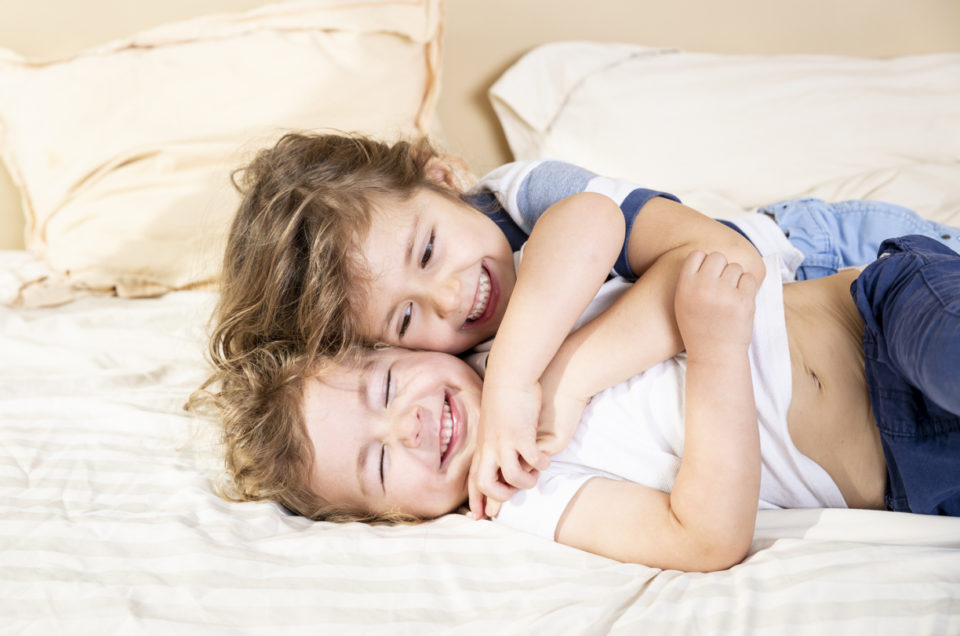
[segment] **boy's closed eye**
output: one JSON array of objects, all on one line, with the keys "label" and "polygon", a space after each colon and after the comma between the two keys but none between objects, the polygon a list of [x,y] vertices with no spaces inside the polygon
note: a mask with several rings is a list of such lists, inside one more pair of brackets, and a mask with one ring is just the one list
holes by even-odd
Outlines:
[{"label": "boy's closed eye", "polygon": [[386,451],[386,445],[381,443],[381,451],[379,468],[381,488],[385,494],[385,488],[384,467]]},{"label": "boy's closed eye", "polygon": [[[386,409],[389,405],[391,396],[392,378],[392,364],[387,370],[384,386],[384,408]],[[381,444],[381,449],[379,467],[379,472],[381,487],[385,494],[385,473],[384,469],[386,454],[386,444]]]},{"label": "boy's closed eye", "polygon": [[392,375],[392,366],[388,367],[385,379],[384,390],[384,408],[387,408],[389,406]]}]

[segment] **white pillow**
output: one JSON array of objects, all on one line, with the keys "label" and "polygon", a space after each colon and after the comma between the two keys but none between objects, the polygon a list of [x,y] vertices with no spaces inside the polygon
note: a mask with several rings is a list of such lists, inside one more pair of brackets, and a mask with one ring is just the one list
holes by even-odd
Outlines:
[{"label": "white pillow", "polygon": [[275,4],[244,13],[218,15],[167,25],[63,59],[37,62],[0,49],[0,151],[20,192],[26,220],[26,247],[44,257],[59,275],[25,286],[21,304],[52,304],[89,292],[141,296],[209,284],[215,279],[222,254],[224,236],[238,202],[229,180],[231,171],[287,130],[330,128],[364,132],[387,138],[427,133],[434,116],[439,70],[439,2],[317,0]]},{"label": "white pillow", "polygon": [[911,56],[885,60],[815,55],[730,55],[687,52],[625,44],[559,42],[536,48],[505,72],[490,90],[491,99],[516,159],[548,157],[572,162],[606,175],[623,177],[674,193],[717,216],[737,213],[779,200],[802,196],[884,199],[911,207],[932,218],[960,225],[960,53]]}]

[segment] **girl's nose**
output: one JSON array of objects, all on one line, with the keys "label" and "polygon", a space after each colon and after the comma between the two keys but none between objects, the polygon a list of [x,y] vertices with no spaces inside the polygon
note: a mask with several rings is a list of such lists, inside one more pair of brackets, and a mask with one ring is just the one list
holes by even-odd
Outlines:
[{"label": "girl's nose", "polygon": [[452,276],[446,279],[438,281],[436,286],[433,291],[431,302],[436,312],[442,317],[446,317],[457,310],[460,305],[460,281],[455,277]]}]

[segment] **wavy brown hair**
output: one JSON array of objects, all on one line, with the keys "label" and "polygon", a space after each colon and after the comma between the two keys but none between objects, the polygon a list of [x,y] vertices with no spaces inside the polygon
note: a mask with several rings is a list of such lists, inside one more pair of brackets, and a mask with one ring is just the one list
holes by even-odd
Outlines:
[{"label": "wavy brown hair", "polygon": [[222,436],[228,480],[218,484],[218,492],[223,498],[233,501],[276,501],[293,513],[313,519],[342,522],[361,521],[372,523],[412,523],[421,519],[401,513],[377,515],[326,501],[311,489],[311,473],[315,455],[306,427],[303,406],[304,385],[313,378],[335,371],[338,364],[349,363],[349,355],[338,362],[316,363],[304,356],[291,354],[285,347],[263,346],[247,357],[242,366],[244,371],[228,380],[213,397],[223,428]]},{"label": "wavy brown hair", "polygon": [[228,234],[220,281],[220,299],[214,314],[210,353],[215,366],[230,366],[265,343],[285,342],[292,351],[336,356],[358,341],[354,317],[363,266],[357,251],[370,226],[373,203],[386,197],[406,199],[422,188],[440,189],[426,175],[426,163],[437,154],[426,140],[388,144],[362,136],[287,134],[272,147],[260,151],[249,165],[236,172],[233,179],[243,198]]},{"label": "wavy brown hair", "polygon": [[[384,200],[406,200],[424,187],[456,198],[458,192],[435,182],[427,172],[430,159],[439,155],[426,140],[386,143],[358,135],[290,133],[272,147],[261,150],[248,165],[235,172],[232,179],[243,197],[228,234],[220,281],[220,297],[213,314],[208,355],[214,371],[187,404],[194,411],[212,404],[222,423],[227,470],[233,482],[221,488],[221,495],[233,500],[276,500],[296,513],[312,518],[373,521],[371,516],[330,506],[310,491],[308,477],[313,458],[301,411],[303,379],[323,367],[321,361],[336,363],[360,342],[355,317],[366,279],[359,248],[370,227],[374,204]],[[392,521],[411,520],[399,514]]]}]

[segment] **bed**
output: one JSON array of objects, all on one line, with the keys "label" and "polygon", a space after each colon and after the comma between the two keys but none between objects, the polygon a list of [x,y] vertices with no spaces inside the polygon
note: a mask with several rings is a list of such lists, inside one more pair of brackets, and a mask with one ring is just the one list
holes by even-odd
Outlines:
[{"label": "bed", "polygon": [[[310,522],[269,503],[230,503],[215,494],[222,472],[215,421],[183,410],[187,397],[207,376],[204,349],[223,231],[235,203],[228,172],[285,129],[358,128],[386,137],[430,133],[479,172],[506,158],[495,143],[472,155],[461,150],[468,136],[445,121],[440,71],[447,56],[441,32],[460,29],[467,10],[433,0],[364,2],[332,1],[260,5],[174,21],[43,61],[0,50],[0,147],[16,193],[0,202],[22,216],[23,241],[0,254],[0,632],[23,634],[307,633],[808,634],[960,634],[960,519],[857,510],[761,510],[754,541],[745,561],[723,573],[691,574],[624,564],[455,514],[422,525],[393,527]],[[880,198],[911,207],[929,218],[960,227],[960,52],[960,41],[914,55],[876,56],[704,52],[656,42],[555,39],[504,68],[484,69],[471,90],[487,92],[503,146],[515,158],[553,157],[676,192],[685,201],[717,217],[742,214],[781,197]]]}]

